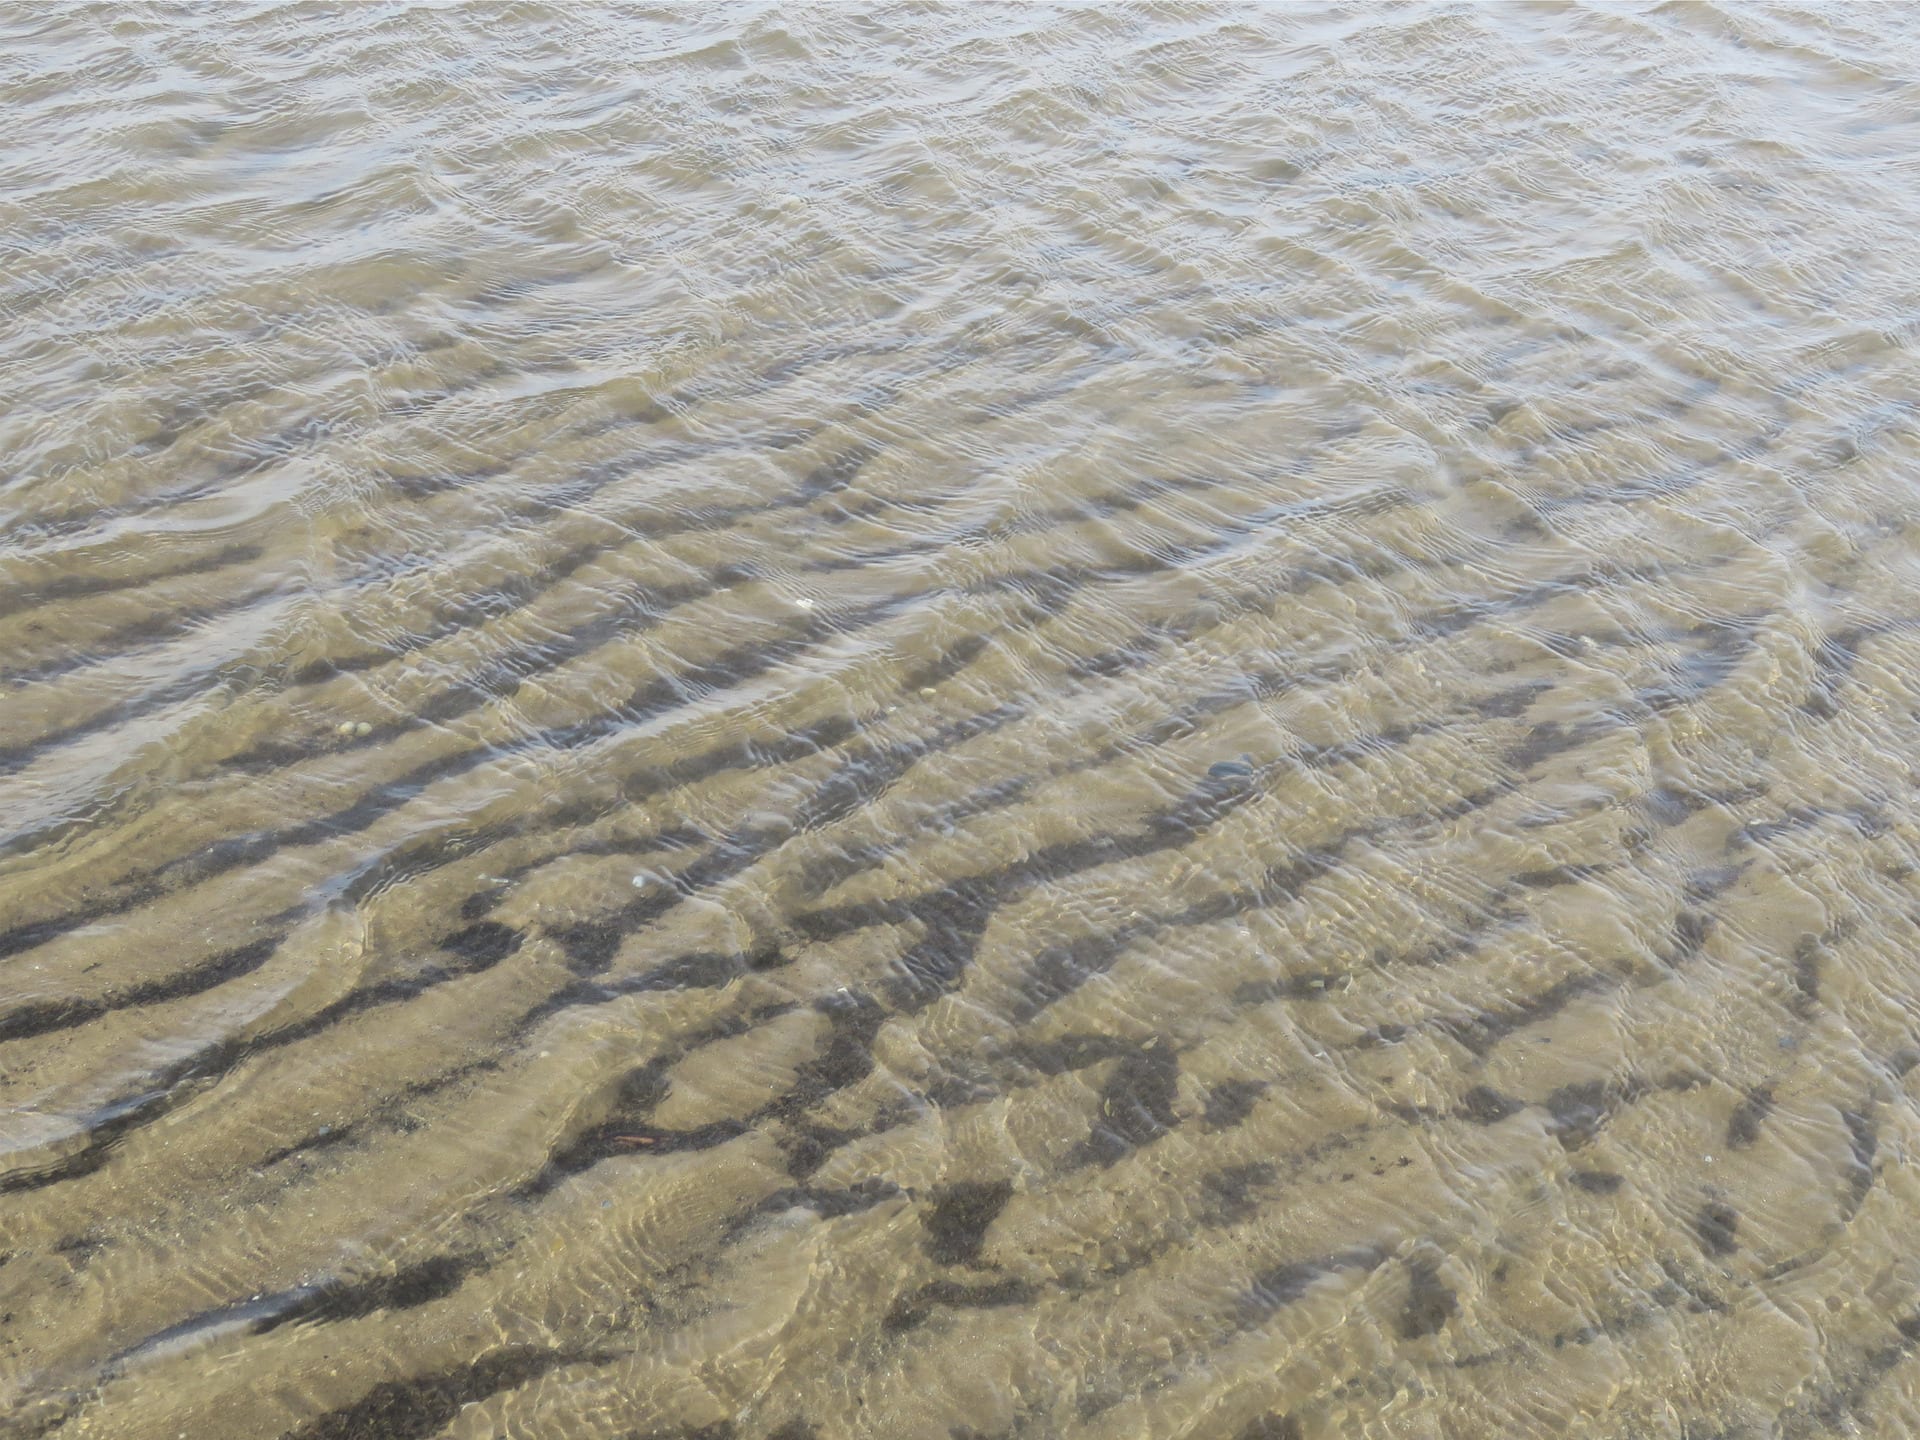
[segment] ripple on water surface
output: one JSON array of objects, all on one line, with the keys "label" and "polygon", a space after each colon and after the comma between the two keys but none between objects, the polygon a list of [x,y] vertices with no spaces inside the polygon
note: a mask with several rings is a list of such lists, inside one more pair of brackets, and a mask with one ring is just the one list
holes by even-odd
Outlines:
[{"label": "ripple on water surface", "polygon": [[1552,9],[956,8],[72,10],[1,17],[0,432],[0,1432],[39,1437],[1138,1437],[1904,1435],[1920,1427],[1915,1068],[1920,1063],[1915,438],[1915,28],[1903,12],[1701,5]]}]

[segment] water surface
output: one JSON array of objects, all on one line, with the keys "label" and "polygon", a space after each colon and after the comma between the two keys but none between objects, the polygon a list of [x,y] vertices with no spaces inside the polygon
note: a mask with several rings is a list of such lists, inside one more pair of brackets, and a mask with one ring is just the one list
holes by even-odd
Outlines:
[{"label": "water surface", "polygon": [[113,6],[0,16],[0,1433],[64,1439],[1126,1438],[1904,1436],[1920,1428],[1920,826],[1920,446],[1920,24],[1898,7],[958,8]]}]

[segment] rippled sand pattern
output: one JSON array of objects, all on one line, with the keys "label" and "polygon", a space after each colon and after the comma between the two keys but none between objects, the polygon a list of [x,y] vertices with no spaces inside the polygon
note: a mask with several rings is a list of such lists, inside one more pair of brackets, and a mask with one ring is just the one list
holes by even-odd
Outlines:
[{"label": "rippled sand pattern", "polygon": [[12,9],[0,26],[0,1435],[81,1440],[1124,1438],[1907,1436],[1920,1427],[1920,443],[1920,23],[1908,9],[1537,8],[413,10],[368,6]]}]

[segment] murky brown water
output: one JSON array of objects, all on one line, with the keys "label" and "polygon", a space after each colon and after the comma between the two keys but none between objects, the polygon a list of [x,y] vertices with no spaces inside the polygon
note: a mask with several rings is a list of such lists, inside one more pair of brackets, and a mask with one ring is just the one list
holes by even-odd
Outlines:
[{"label": "murky brown water", "polygon": [[332,1440],[933,1437],[1907,1436],[1920,1427],[1920,769],[1920,21],[1907,9],[1639,8],[410,10],[375,7],[14,9],[0,20],[0,1107],[0,1431],[13,1436]]}]

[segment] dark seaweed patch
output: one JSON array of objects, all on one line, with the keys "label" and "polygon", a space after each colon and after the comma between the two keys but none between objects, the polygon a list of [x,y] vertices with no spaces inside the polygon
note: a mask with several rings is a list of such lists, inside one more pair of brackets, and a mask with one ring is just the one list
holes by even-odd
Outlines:
[{"label": "dark seaweed patch", "polygon": [[1482,718],[1512,718],[1524,713],[1542,695],[1552,689],[1552,684],[1544,682],[1530,682],[1492,692],[1471,702],[1472,712]]},{"label": "dark seaweed patch", "polygon": [[1713,928],[1712,916],[1698,910],[1684,909],[1677,915],[1672,927],[1670,944],[1665,956],[1667,963],[1676,967],[1696,957],[1704,948]]},{"label": "dark seaweed patch", "polygon": [[1214,1130],[1230,1128],[1242,1123],[1268,1088],[1266,1081],[1236,1079],[1222,1082],[1211,1087],[1207,1095],[1203,1117],[1205,1125]]},{"label": "dark seaweed patch", "polygon": [[815,1009],[827,1017],[830,1032],[822,1053],[802,1066],[791,1090],[768,1107],[767,1114],[782,1116],[794,1115],[833,1093],[866,1077],[873,1069],[872,1045],[887,1013],[870,997],[855,991],[844,990],[816,1001]]},{"label": "dark seaweed patch", "polygon": [[1460,1112],[1475,1123],[1486,1126],[1498,1123],[1525,1109],[1525,1104],[1486,1085],[1472,1087],[1462,1098]]},{"label": "dark seaweed patch", "polygon": [[1398,1322],[1398,1333],[1405,1339],[1416,1339],[1432,1335],[1441,1330],[1458,1308],[1456,1293],[1440,1279],[1436,1263],[1429,1258],[1419,1257],[1409,1263],[1409,1296]]},{"label": "dark seaweed patch", "polygon": [[1547,759],[1576,748],[1606,731],[1611,725],[1591,721],[1569,727],[1558,721],[1548,721],[1532,727],[1525,739],[1510,748],[1505,757],[1508,764],[1519,770],[1527,770]]},{"label": "dark seaweed patch", "polygon": [[[610,1118],[563,1143],[521,1193],[529,1196],[545,1193],[565,1177],[582,1172],[612,1155],[662,1154],[711,1148],[738,1137],[768,1119],[791,1119],[830,1094],[866,1076],[873,1069],[872,1042],[886,1014],[869,996],[844,990],[819,1000],[814,1007],[828,1017],[828,1039],[820,1054],[801,1067],[792,1088],[748,1116],[718,1120],[690,1130],[667,1130],[650,1124],[647,1117],[667,1091],[667,1072],[675,1057],[658,1057],[625,1077]],[[799,1129],[789,1159],[791,1172],[801,1179],[818,1166],[832,1146],[852,1137],[855,1132],[812,1133]],[[739,1033],[794,1008],[789,1002],[767,1006],[752,1017],[725,1023],[683,1048],[683,1054],[715,1039]],[[677,960],[662,968],[672,973],[682,966]]]},{"label": "dark seaweed patch", "polygon": [[1694,1229],[1702,1250],[1710,1256],[1721,1257],[1734,1253],[1738,1247],[1736,1238],[1739,1221],[1738,1214],[1726,1203],[1711,1201],[1703,1205],[1695,1218]]},{"label": "dark seaweed patch", "polygon": [[1663,785],[1650,789],[1642,801],[1649,819],[1664,828],[1681,824],[1710,803],[1708,797],[1680,787]]},{"label": "dark seaweed patch", "polygon": [[1842,1117],[1848,1131],[1849,1159],[1843,1214],[1847,1219],[1858,1212],[1874,1182],[1874,1163],[1878,1148],[1877,1128],[1869,1109],[1842,1111]]},{"label": "dark seaweed patch", "polygon": [[1770,1082],[1753,1087],[1735,1108],[1728,1125],[1727,1144],[1736,1149],[1750,1147],[1758,1137],[1761,1127],[1774,1108],[1773,1086]]},{"label": "dark seaweed patch", "polygon": [[967,1284],[946,1279],[930,1282],[896,1303],[882,1321],[883,1330],[897,1334],[913,1328],[927,1320],[936,1307],[971,1308],[996,1308],[1030,1303],[1038,1293],[1031,1284],[1009,1277],[978,1284]]},{"label": "dark seaweed patch", "polygon": [[922,1216],[927,1254],[939,1264],[976,1264],[987,1231],[1013,1194],[1011,1180],[959,1181],[939,1189]]},{"label": "dark seaweed patch", "polygon": [[1575,1170],[1569,1174],[1570,1181],[1578,1188],[1590,1194],[1609,1195],[1616,1193],[1623,1185],[1623,1177],[1612,1172],[1589,1170]]},{"label": "dark seaweed patch", "polygon": [[355,1137],[356,1126],[348,1125],[324,1126],[298,1140],[270,1151],[255,1163],[255,1168],[263,1170],[296,1155],[330,1148],[346,1143]]},{"label": "dark seaweed patch", "polygon": [[851,1186],[839,1188],[822,1188],[803,1186],[788,1187],[766,1197],[757,1208],[757,1214],[777,1214],[796,1208],[810,1209],[823,1219],[832,1219],[862,1212],[903,1193],[897,1184],[869,1176]]},{"label": "dark seaweed patch", "polygon": [[1087,1139],[1076,1154],[1079,1161],[1108,1165],[1164,1134],[1179,1123],[1174,1110],[1180,1065],[1170,1046],[1163,1043],[1148,1049],[1131,1050],[1115,1063],[1101,1089],[1099,1114]]},{"label": "dark seaweed patch", "polygon": [[576,1363],[604,1363],[616,1357],[608,1354],[513,1346],[461,1366],[427,1375],[378,1383],[354,1404],[326,1412],[289,1433],[289,1440],[422,1440],[444,1427],[463,1407],[507,1389],[518,1387],[553,1369]]},{"label": "dark seaweed patch", "polygon": [[1345,1270],[1371,1271],[1384,1262],[1386,1256],[1377,1246],[1355,1248],[1322,1259],[1279,1264],[1261,1272],[1240,1299],[1243,1323],[1255,1323],[1305,1296],[1318,1281]]},{"label": "dark seaweed patch", "polygon": [[481,1261],[478,1255],[436,1255],[387,1275],[354,1282],[336,1281],[317,1286],[252,1324],[253,1333],[263,1333],[293,1322],[329,1322],[365,1316],[381,1310],[413,1309],[452,1294]]},{"label": "dark seaweed patch", "polygon": [[1139,1042],[1116,1036],[1094,1033],[1090,1034],[1070,1034],[1046,1041],[1028,1040],[1018,1044],[1016,1055],[1020,1062],[1042,1075],[1058,1075],[1082,1069],[1137,1052]]},{"label": "dark seaweed patch", "polygon": [[1639,1097],[1644,1087],[1632,1082],[1620,1085],[1597,1080],[1564,1085],[1551,1092],[1544,1103],[1552,1119],[1552,1128],[1563,1146],[1569,1150],[1576,1149],[1590,1141],[1604,1125],[1612,1110],[1622,1103]]},{"label": "dark seaweed patch", "polygon": [[1795,993],[1790,999],[1795,1013],[1805,1019],[1811,1015],[1820,998],[1820,982],[1824,948],[1816,936],[1804,935],[1796,944],[1792,971]]},{"label": "dark seaweed patch", "polygon": [[795,1179],[803,1181],[813,1174],[839,1148],[864,1133],[860,1130],[839,1128],[802,1121],[791,1122],[786,1134],[781,1139],[781,1148],[786,1156],[788,1173]]},{"label": "dark seaweed patch", "polygon": [[467,971],[478,971],[490,968],[516,952],[524,940],[521,932],[498,922],[481,921],[441,938],[440,946],[458,956]]},{"label": "dark seaweed patch", "polygon": [[215,569],[244,564],[260,558],[263,552],[257,545],[239,543],[193,558],[171,568],[159,569],[135,576],[110,576],[79,569],[0,595],[0,618],[58,600],[68,600],[139,588],[170,579],[206,573]]},{"label": "dark seaweed patch", "polygon": [[1596,864],[1562,864],[1518,873],[1513,878],[1515,884],[1527,889],[1546,889],[1580,882],[1606,873],[1613,867]]},{"label": "dark seaweed patch", "polygon": [[1578,998],[1606,988],[1612,983],[1606,976],[1591,972],[1564,977],[1537,995],[1497,1009],[1490,1009],[1477,1015],[1445,1018],[1436,1022],[1436,1028],[1476,1055],[1485,1055],[1511,1034],[1553,1017]]},{"label": "dark seaweed patch", "polygon": [[1208,1204],[1204,1219],[1205,1223],[1217,1225],[1233,1223],[1253,1213],[1259,1206],[1262,1192],[1272,1186],[1277,1177],[1277,1171],[1271,1164],[1252,1162],[1212,1172],[1203,1177],[1202,1184]]},{"label": "dark seaweed patch", "polygon": [[1157,928],[1156,922],[1142,919],[1128,921],[1112,931],[1080,937],[1075,940],[1046,947],[1028,964],[1019,984],[1021,994],[1009,1008],[1009,1017],[1015,1024],[1024,1024],[1092,978],[1109,970],[1123,951],[1139,937]]},{"label": "dark seaweed patch", "polygon": [[618,925],[602,921],[578,923],[554,933],[567,955],[569,968],[582,977],[600,974],[605,971],[620,948],[623,933]]},{"label": "dark seaweed patch", "polygon": [[721,988],[748,973],[766,972],[789,963],[789,957],[773,942],[762,942],[744,954],[733,952],[692,952],[675,956],[638,975],[616,980],[600,980],[587,975],[558,989],[523,1013],[513,1030],[521,1035],[544,1019],[565,1010],[608,1003],[626,996],[654,991]]},{"label": "dark seaweed patch", "polygon": [[1712,622],[1697,628],[1689,637],[1701,644],[1668,671],[1665,681],[1640,691],[1637,698],[1658,713],[1684,705],[1713,689],[1729,677],[1755,645],[1760,622],[1750,616],[1724,622]]},{"label": "dark seaweed patch", "polygon": [[84,1268],[88,1261],[106,1243],[97,1234],[89,1233],[64,1237],[51,1246],[54,1253],[71,1257],[76,1268]]}]

